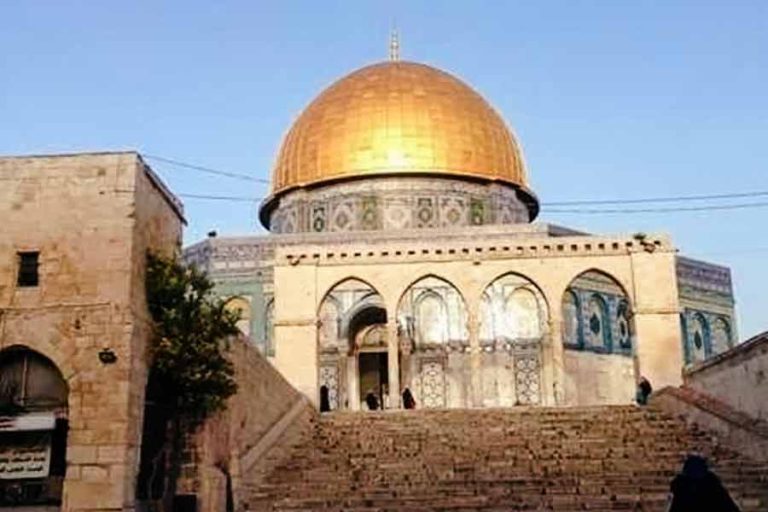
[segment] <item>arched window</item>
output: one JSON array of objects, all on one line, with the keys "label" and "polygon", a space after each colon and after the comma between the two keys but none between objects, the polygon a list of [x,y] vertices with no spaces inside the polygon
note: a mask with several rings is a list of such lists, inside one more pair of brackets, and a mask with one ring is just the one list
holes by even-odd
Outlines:
[{"label": "arched window", "polygon": [[562,325],[563,343],[572,346],[577,346],[581,344],[580,323],[580,310],[578,298],[571,290],[567,290],[563,297],[562,310]]},{"label": "arched window", "polygon": [[589,300],[587,310],[587,326],[585,340],[587,346],[594,348],[610,349],[610,325],[607,305],[604,299],[598,294],[593,294]]},{"label": "arched window", "polygon": [[721,317],[719,317],[713,322],[712,329],[712,349],[713,353],[718,354],[726,351],[732,347],[732,337],[730,325],[728,321]]},{"label": "arched window", "polygon": [[548,312],[543,298],[533,283],[522,275],[508,274],[500,277],[488,285],[483,293],[483,298],[480,304],[480,317],[483,323],[481,330],[481,340],[504,340],[509,341],[520,340],[539,341],[544,335]]},{"label": "arched window", "polygon": [[[570,298],[566,295],[563,300],[563,317],[565,334],[578,328],[579,343],[570,343],[566,341],[566,346],[601,352],[610,352],[626,356],[632,353],[632,316],[630,300],[623,287],[614,277],[602,271],[594,269],[579,274],[569,283],[568,291],[573,294]],[[574,309],[578,320],[572,320]],[[569,336],[563,335],[566,340]],[[566,322],[571,322],[570,327]]]},{"label": "arched window", "polygon": [[243,297],[235,297],[228,300],[225,306],[227,310],[238,313],[240,318],[236,325],[241,332],[246,336],[250,336],[251,330],[251,318],[252,318],[250,301]]},{"label": "arched window", "polygon": [[372,310],[383,310],[383,301],[378,292],[368,284],[356,278],[348,278],[336,284],[330,289],[322,300],[317,311],[318,343],[320,350],[328,354],[346,354],[355,350],[355,338],[360,329],[374,322],[384,321],[371,314]]},{"label": "arched window", "polygon": [[427,276],[420,279],[408,287],[400,299],[397,310],[398,322],[401,327],[401,334],[416,348],[423,344],[431,344],[468,345],[469,339],[467,324],[467,314],[463,298],[457,289],[450,283],[440,278],[432,276]]},{"label": "arched window", "polygon": [[0,408],[6,407],[11,408],[17,407],[23,410],[51,410],[66,409],[67,405],[68,387],[56,366],[49,360],[33,351],[21,348],[13,348],[0,352]]},{"label": "arched window", "polygon": [[416,321],[419,338],[419,342],[425,344],[441,344],[445,342],[447,337],[448,318],[445,303],[441,296],[434,292],[430,291],[426,291],[417,299],[415,308],[416,316]]},{"label": "arched window", "polygon": [[618,305],[616,315],[616,330],[618,337],[618,347],[624,350],[629,350],[632,348],[630,324],[628,311],[629,311],[628,303],[624,300],[621,300]]},{"label": "arched window", "polygon": [[269,300],[265,309],[264,332],[263,334],[265,342],[265,351],[268,356],[275,356],[274,333],[274,325],[273,321],[274,313],[274,300]]},{"label": "arched window", "polygon": [[541,334],[541,321],[539,305],[536,297],[532,291],[526,288],[521,287],[514,290],[508,297],[506,301],[506,319],[509,324],[509,331],[514,339],[525,339],[538,338]]},{"label": "arched window", "polygon": [[688,327],[689,337],[689,346],[690,362],[699,362],[705,360],[709,352],[709,326],[704,316],[700,313],[695,313],[692,317]]},{"label": "arched window", "polygon": [[[58,369],[50,360],[35,352],[21,347],[15,347],[0,351],[0,416],[8,416],[5,427],[0,433],[0,459],[19,459],[10,472],[0,476],[0,481],[11,485],[9,494],[0,487],[0,507],[9,505],[14,506],[51,504],[60,502],[62,485],[66,469],[66,449],[68,425],[67,419],[68,385]],[[31,429],[15,422],[14,417],[20,418],[29,413],[34,413],[35,427]],[[23,463],[34,456],[34,464]]]}]

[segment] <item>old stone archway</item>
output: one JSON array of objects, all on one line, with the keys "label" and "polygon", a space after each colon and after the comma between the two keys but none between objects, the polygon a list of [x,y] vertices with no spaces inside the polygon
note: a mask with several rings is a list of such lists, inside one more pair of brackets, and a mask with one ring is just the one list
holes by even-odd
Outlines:
[{"label": "old stone archway", "polygon": [[33,510],[57,510],[61,503],[63,483],[66,469],[66,453],[68,426],[68,386],[61,373],[54,363],[41,354],[21,346],[17,346],[0,351],[0,507],[42,507]]}]

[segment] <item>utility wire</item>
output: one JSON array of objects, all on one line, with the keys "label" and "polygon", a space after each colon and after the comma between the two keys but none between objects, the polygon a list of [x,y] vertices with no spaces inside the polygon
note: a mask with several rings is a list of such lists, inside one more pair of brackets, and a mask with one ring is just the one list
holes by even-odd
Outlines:
[{"label": "utility wire", "polygon": [[567,213],[590,214],[615,214],[638,213],[651,213],[708,211],[719,210],[730,210],[763,207],[768,207],[768,202],[757,202],[753,203],[747,203],[724,205],[708,205],[689,207],[673,207],[651,208],[625,209],[544,209],[543,212],[548,213]]},{"label": "utility wire", "polygon": [[143,153],[142,154],[143,157],[179,167],[231,178],[241,180],[268,184],[271,181],[261,178],[256,178],[250,175],[220,170],[212,168],[184,162],[177,160],[159,156]]},{"label": "utility wire", "polygon": [[[675,206],[656,208],[647,208],[571,209],[549,208],[553,206],[574,206],[642,204],[731,199],[754,197],[768,197],[768,191],[753,191],[717,194],[674,196],[628,199],[584,200],[548,202],[541,203],[543,213],[602,214],[664,213],[669,212],[684,212],[730,210],[763,207],[768,206],[768,202],[741,203],[722,205],[707,205],[687,207],[683,206]],[[179,167],[230,178],[240,180],[269,184],[270,180],[254,177],[247,174],[231,172],[185,162],[178,160],[151,154],[142,153],[143,157]],[[182,193],[178,196],[193,199],[238,202],[257,202],[265,198],[259,197],[235,196],[222,196],[186,193]]]},{"label": "utility wire", "polygon": [[175,194],[181,197],[193,199],[212,200],[222,201],[241,202],[258,202],[264,198],[255,198],[240,196],[223,196],[205,195],[195,194],[182,193],[178,194]]},{"label": "utility wire", "polygon": [[555,202],[543,202],[541,206],[565,206],[588,205],[634,204],[672,202],[728,199],[752,197],[759,197],[768,196],[768,191],[752,191],[754,192],[731,193],[704,195],[676,196],[630,199],[590,200],[565,201]]}]

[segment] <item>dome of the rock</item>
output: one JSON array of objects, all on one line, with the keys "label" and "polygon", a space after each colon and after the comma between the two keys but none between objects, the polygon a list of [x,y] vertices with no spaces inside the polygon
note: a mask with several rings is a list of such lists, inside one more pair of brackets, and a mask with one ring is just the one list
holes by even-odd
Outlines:
[{"label": "dome of the rock", "polygon": [[528,220],[538,213],[538,203],[528,188],[524,160],[518,143],[499,114],[473,89],[452,75],[424,64],[398,61],[388,61],[364,67],[336,81],[307,106],[284,137],[273,169],[270,196],[262,206],[262,218],[268,226],[270,212],[276,205],[276,199],[293,190],[364,178],[402,176],[455,178],[478,183],[508,185],[516,191],[529,213]]}]

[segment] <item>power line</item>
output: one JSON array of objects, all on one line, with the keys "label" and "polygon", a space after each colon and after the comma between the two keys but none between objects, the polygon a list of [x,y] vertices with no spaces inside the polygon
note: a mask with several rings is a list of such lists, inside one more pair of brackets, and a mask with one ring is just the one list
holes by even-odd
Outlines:
[{"label": "power line", "polygon": [[269,180],[261,178],[256,178],[250,175],[226,171],[184,162],[177,160],[150,154],[142,153],[143,157],[179,167],[220,176],[228,177],[234,179],[263,183],[270,183]]},{"label": "power line", "polygon": [[265,198],[256,198],[241,196],[224,196],[206,195],[196,194],[181,193],[176,196],[192,199],[213,200],[220,201],[243,202],[257,202]]},{"label": "power line", "polygon": [[768,196],[768,191],[754,191],[752,192],[744,192],[704,195],[672,196],[647,198],[627,199],[591,200],[562,201],[558,202],[543,202],[541,206],[565,206],[588,205],[632,204],[653,203],[712,200],[742,198],[751,197],[761,197]]},{"label": "power line", "polygon": [[768,202],[756,202],[754,203],[747,203],[724,205],[709,205],[689,207],[642,208],[636,209],[547,209],[542,211],[549,213],[565,213],[588,214],[620,214],[643,213],[689,212],[704,211],[727,210],[744,209],[749,208],[768,207]]},{"label": "power line", "polygon": [[[731,210],[753,208],[768,207],[768,202],[755,202],[753,203],[747,203],[724,205],[707,205],[687,207],[639,208],[617,209],[556,209],[543,208],[542,213],[592,214],[624,214],[647,213],[689,212],[706,211]],[[181,193],[177,196],[185,198],[206,200],[223,201],[255,203],[265,198],[259,197],[233,196],[221,196]]]},{"label": "power line", "polygon": [[[642,204],[731,199],[753,197],[768,197],[768,191],[752,191],[717,194],[655,197],[628,199],[584,200],[549,202],[540,203],[544,213],[597,214],[624,214],[647,213],[687,212],[729,210],[763,207],[768,206],[768,202],[745,203],[725,205],[706,205],[690,207],[676,206],[657,208],[650,208],[578,209],[570,209],[548,208],[552,206],[572,206]],[[270,180],[262,178],[257,178],[247,174],[231,172],[181,161],[161,156],[143,153],[144,157],[171,165],[183,168],[239,180],[269,184]],[[239,202],[257,202],[265,198],[259,197],[235,196],[220,196],[199,194],[183,193],[178,195],[185,198],[207,200]]]}]

